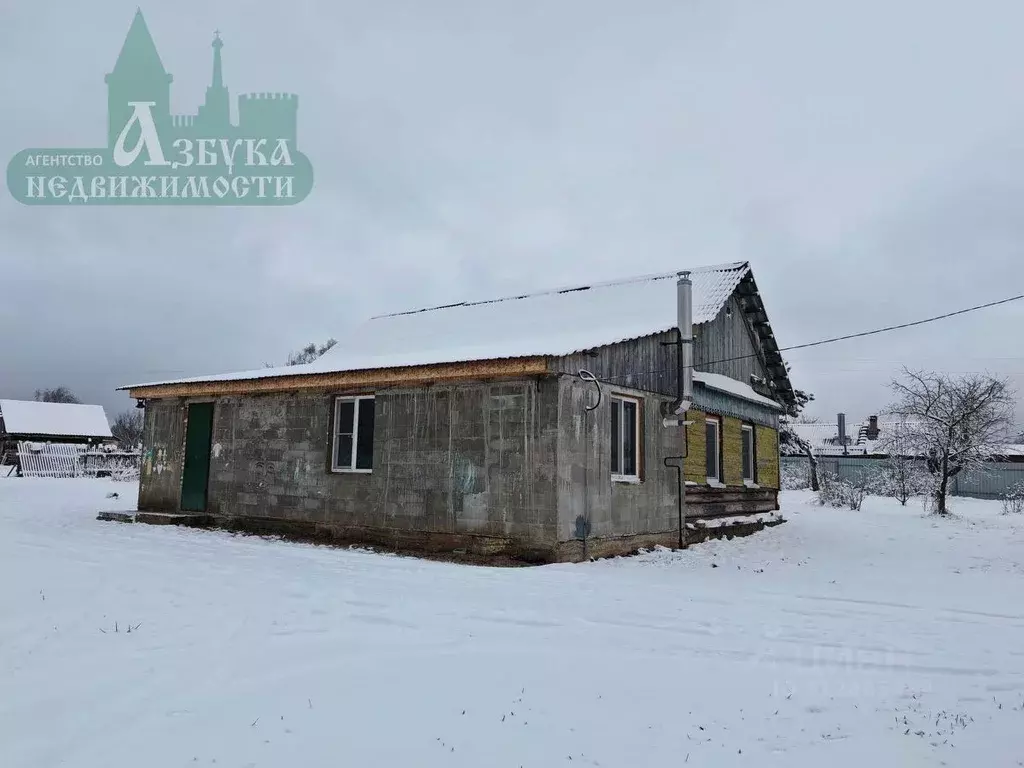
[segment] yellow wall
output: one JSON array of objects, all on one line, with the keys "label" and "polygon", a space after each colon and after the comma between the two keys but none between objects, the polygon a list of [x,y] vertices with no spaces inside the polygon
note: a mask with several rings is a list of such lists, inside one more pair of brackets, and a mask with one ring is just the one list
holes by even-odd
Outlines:
[{"label": "yellow wall", "polygon": [[703,412],[691,409],[686,414],[686,419],[694,423],[687,426],[687,454],[685,462],[685,479],[700,484],[706,484],[705,457],[705,416]]},{"label": "yellow wall", "polygon": [[776,430],[759,426],[755,430],[756,434],[758,477],[758,483],[763,487],[775,489],[780,488],[780,474],[778,444],[778,434]]},{"label": "yellow wall", "polygon": [[[687,457],[685,463],[685,479],[702,485],[706,484],[705,453],[705,413],[690,409],[685,417],[692,422],[687,428]],[[729,486],[742,486],[742,421],[733,417],[722,417],[723,471],[723,482]],[[776,430],[758,425],[755,430],[758,484],[763,488],[777,489],[779,485],[778,438]]]},{"label": "yellow wall", "polygon": [[731,417],[724,417],[722,438],[723,448],[723,482],[729,486],[743,486],[742,467],[742,449],[741,420]]}]

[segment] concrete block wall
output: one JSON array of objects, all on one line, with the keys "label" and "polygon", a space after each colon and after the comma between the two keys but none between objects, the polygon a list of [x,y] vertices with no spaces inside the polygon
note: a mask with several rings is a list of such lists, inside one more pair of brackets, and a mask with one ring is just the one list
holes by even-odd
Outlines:
[{"label": "concrete block wall", "polygon": [[[660,406],[671,398],[623,388],[609,388],[606,384],[600,407],[588,412],[585,407],[596,399],[595,387],[574,377],[562,376],[559,390],[558,479],[558,533],[563,559],[576,559],[583,545],[576,537],[576,522],[578,515],[590,519],[589,553],[597,555],[624,553],[641,546],[657,543],[672,544],[678,532],[677,476],[675,470],[664,467],[664,457],[683,454],[682,432],[663,427]],[[641,482],[616,482],[611,477],[611,425],[610,396],[614,393],[635,397],[642,403],[642,445]]]},{"label": "concrete block wall", "polygon": [[143,451],[140,474],[139,499],[146,509],[156,511],[173,511],[178,509],[180,498],[182,459],[185,438],[184,423],[184,405],[176,401],[153,401],[145,408],[143,434]]},{"label": "concrete block wall", "polygon": [[[374,466],[372,473],[333,473],[329,469],[333,393],[297,394],[218,398],[215,407],[208,512],[223,519],[270,520],[380,543],[443,548],[553,549],[556,542],[555,452],[557,445],[557,379],[545,379],[386,390],[375,393]],[[147,446],[167,446],[166,460],[178,473],[144,481],[140,489],[140,508],[176,509],[180,494],[180,473],[185,401],[157,401],[147,408]]]},{"label": "concrete block wall", "polygon": [[[661,406],[672,398],[604,384],[602,402],[594,412],[585,409],[595,396],[594,386],[569,375],[546,378],[381,390],[375,395],[374,466],[372,473],[334,473],[329,469],[334,392],[218,398],[214,409],[208,511],[219,519],[252,528],[329,535],[341,539],[416,549],[465,549],[483,554],[506,553],[548,559],[579,559],[583,545],[576,537],[576,517],[589,517],[588,555],[618,554],[654,544],[674,545],[679,531],[676,470],[664,467],[663,459],[685,452],[681,431],[662,426]],[[740,420],[728,416],[723,420],[727,490],[688,487],[688,518],[774,509],[778,475],[777,433],[765,427],[757,427],[760,492],[742,488]],[[187,399],[151,401],[146,410],[144,459],[140,487],[140,510],[175,511],[179,506]],[[610,398],[612,392],[637,398],[642,404],[643,443],[640,483],[611,481]],[[690,410],[685,478],[704,486],[704,413]]]}]

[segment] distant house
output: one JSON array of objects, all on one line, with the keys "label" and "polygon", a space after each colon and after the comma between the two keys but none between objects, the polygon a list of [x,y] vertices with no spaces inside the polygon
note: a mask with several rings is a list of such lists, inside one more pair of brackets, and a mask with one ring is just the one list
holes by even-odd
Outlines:
[{"label": "distant house", "polygon": [[44,446],[95,446],[114,441],[103,407],[98,405],[74,404],[0,399],[0,465],[21,467],[24,462],[18,456],[30,453],[60,455],[68,454],[70,450],[59,448],[44,448]]},{"label": "distant house", "polygon": [[[811,446],[817,456],[875,456],[880,449],[879,443],[884,439],[882,433],[899,424],[897,420],[880,422],[877,415],[872,415],[863,422],[849,426],[843,421],[824,423],[806,423],[796,422],[791,425],[794,432]],[[794,446],[790,446],[784,450],[784,455],[799,456],[804,455],[802,451]]]},{"label": "distant house", "polygon": [[674,273],[376,317],[346,335],[320,360],[304,365],[125,386],[146,407],[139,510],[203,513],[209,521],[256,530],[303,533],[424,550],[466,550],[546,561],[579,559],[583,538],[594,556],[677,542],[679,497],[673,460],[685,453],[686,513],[689,519],[762,513],[778,509],[779,468],[778,417],[794,394],[748,262],[692,269],[693,377],[687,427],[672,422],[687,378],[680,375],[682,283]]},{"label": "distant house", "polygon": [[[819,423],[795,423],[791,425],[797,434],[809,443],[817,456],[826,457],[846,456],[850,457],[883,458],[889,455],[890,447],[888,443],[893,434],[906,426],[897,415],[870,415],[863,421],[848,427],[843,422]],[[1024,445],[1007,443],[991,448],[993,461],[1001,462],[1024,463]],[[804,456],[800,450],[792,446],[784,450],[785,456]],[[928,447],[923,447],[919,454],[925,453]]]}]

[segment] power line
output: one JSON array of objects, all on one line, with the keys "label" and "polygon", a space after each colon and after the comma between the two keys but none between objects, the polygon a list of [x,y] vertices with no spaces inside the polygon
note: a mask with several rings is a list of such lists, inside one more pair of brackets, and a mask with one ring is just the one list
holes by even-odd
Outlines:
[{"label": "power line", "polygon": [[[866,331],[850,334],[779,348],[778,352],[783,352],[815,347],[857,338],[861,338],[893,331],[922,325],[964,314],[1005,304],[1024,299],[1024,294],[1014,296],[910,322],[887,326]],[[757,352],[701,363],[705,367],[740,360],[759,357],[761,353]],[[663,373],[677,370],[677,365],[670,368],[644,370],[626,377],[610,377],[603,380],[612,381],[633,378],[638,374],[648,374]],[[690,368],[696,368],[694,363]]]},{"label": "power line", "polygon": [[919,320],[852,334],[781,348],[780,351],[789,351],[823,345],[851,339],[864,337],[921,325],[956,316],[1024,299],[1024,294],[971,307]]}]

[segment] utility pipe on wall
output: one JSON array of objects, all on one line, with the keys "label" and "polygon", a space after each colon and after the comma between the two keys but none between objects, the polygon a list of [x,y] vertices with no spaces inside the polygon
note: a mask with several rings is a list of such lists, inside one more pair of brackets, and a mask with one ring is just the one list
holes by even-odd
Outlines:
[{"label": "utility pipe on wall", "polygon": [[677,284],[677,323],[679,342],[677,357],[678,366],[677,381],[677,400],[674,410],[677,415],[684,415],[692,403],[693,362],[694,364],[692,321],[692,283],[688,270],[679,273]]}]

